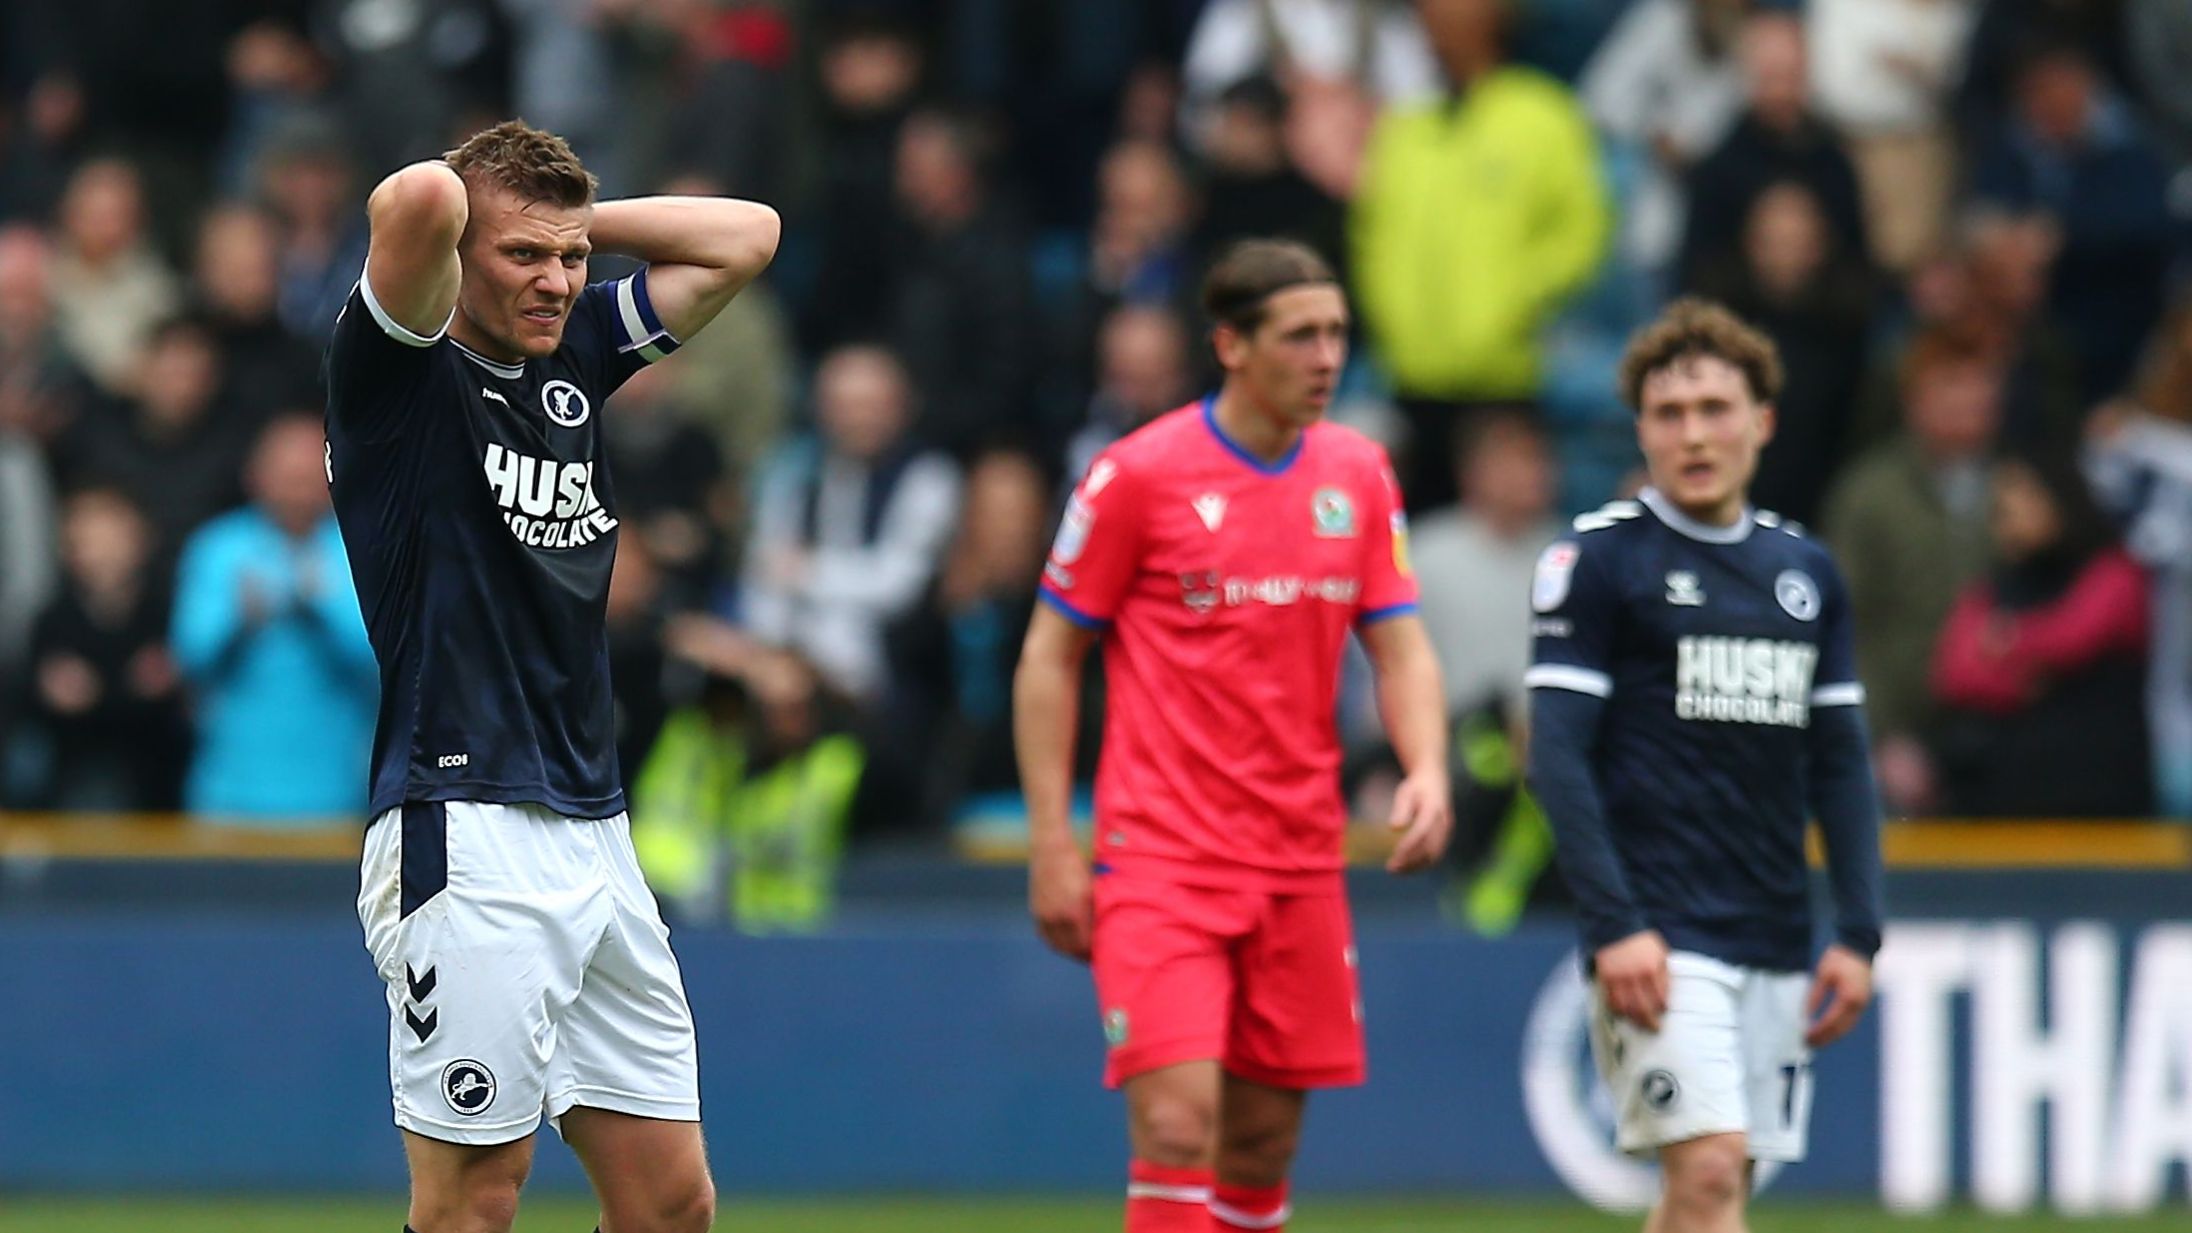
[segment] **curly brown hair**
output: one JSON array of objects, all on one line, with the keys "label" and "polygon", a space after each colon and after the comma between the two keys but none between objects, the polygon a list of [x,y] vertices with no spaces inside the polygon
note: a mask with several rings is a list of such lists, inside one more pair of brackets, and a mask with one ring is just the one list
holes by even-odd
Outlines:
[{"label": "curly brown hair", "polygon": [[1636,412],[1642,411],[1642,388],[1648,377],[1683,360],[1712,357],[1730,364],[1742,373],[1753,399],[1771,404],[1781,392],[1784,372],[1774,341],[1720,304],[1697,297],[1683,297],[1669,304],[1659,318],[1633,335],[1619,364],[1618,381],[1623,400]]},{"label": "curly brown hair", "polygon": [[477,133],[443,156],[443,160],[463,178],[469,190],[503,189],[527,203],[541,202],[563,208],[581,208],[592,205],[598,182],[563,138],[517,120],[508,120]]}]

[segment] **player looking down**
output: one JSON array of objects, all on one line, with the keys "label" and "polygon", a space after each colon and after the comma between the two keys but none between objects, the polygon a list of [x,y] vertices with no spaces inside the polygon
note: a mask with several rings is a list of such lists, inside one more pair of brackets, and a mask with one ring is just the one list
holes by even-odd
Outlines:
[{"label": "player looking down", "polygon": [[[614,750],[604,613],[619,524],[612,480],[601,464],[603,404],[622,382],[704,326],[771,260],[780,228],[773,210],[747,201],[666,197],[594,202],[595,183],[562,139],[511,121],[478,133],[444,158],[399,169],[371,193],[369,257],[328,347],[328,467],[334,502],[382,680],[359,908],[368,948],[387,987],[394,1108],[411,1174],[408,1228],[418,1233],[501,1233],[511,1227],[542,1115],[554,1120],[591,1175],[609,1233],[697,1233],[712,1224],[715,1196],[702,1150],[693,1024],[666,930],[634,858]],[[624,279],[587,285],[588,257],[597,247],[648,263]]]},{"label": "player looking down", "polygon": [[[1284,1228],[1288,1177],[1309,1089],[1362,1082],[1364,1057],[1351,926],[1342,878],[1343,812],[1335,709],[1340,657],[1349,630],[1358,631],[1373,662],[1387,730],[1407,773],[1393,802],[1391,871],[1420,870],[1441,855],[1450,827],[1445,718],[1437,665],[1415,607],[1399,490],[1381,449],[1354,432],[1322,421],[1346,356],[1348,305],[1328,266],[1309,249],[1286,241],[1244,241],[1219,259],[1203,290],[1225,383],[1216,394],[1160,417],[1101,453],[1073,494],[1053,547],[1015,682],[1015,736],[1031,826],[1031,908],[1043,938],[1058,951],[1092,963],[1109,1055],[1105,1081],[1126,1091],[1131,1156],[1125,1226],[1129,1233]],[[1084,654],[1101,638],[1108,691],[1097,791],[1094,866],[1077,843],[1068,816],[1078,683]]]},{"label": "player looking down", "polygon": [[[1645,1228],[1652,1233],[1734,1233],[1742,1229],[1752,1161],[1802,1159],[1811,1096],[1810,1052],[1846,1034],[1868,1006],[1881,925],[1878,811],[1853,655],[1850,604],[1834,563],[1820,543],[1747,503],[1746,490],[1771,431],[1782,370],[1771,342],[1716,305],[1681,299],[1633,339],[1619,369],[1652,487],[1583,517],[1542,555],[1530,597],[1536,616],[1529,778],[1555,830],[1561,870],[1577,898],[1584,949],[1594,977],[1593,1053],[1615,1099],[1620,1149],[1659,1156],[1665,1189]],[[1815,816],[1826,840],[1838,928],[1815,969],[1805,830]]]}]

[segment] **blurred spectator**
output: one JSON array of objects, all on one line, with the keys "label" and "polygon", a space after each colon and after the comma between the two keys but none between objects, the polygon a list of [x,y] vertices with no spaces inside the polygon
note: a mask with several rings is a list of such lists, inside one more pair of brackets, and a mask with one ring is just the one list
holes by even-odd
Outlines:
[{"label": "blurred spectator", "polygon": [[[789,420],[795,348],[784,306],[767,282],[757,281],[744,288],[703,332],[683,342],[673,359],[658,367],[669,376],[675,392],[668,401],[710,432],[725,470],[734,483],[744,484],[779,440]],[[722,194],[726,186],[697,175],[686,173],[663,184],[663,193]],[[724,522],[727,529],[739,522],[735,515]]]},{"label": "blurred spectator", "polygon": [[1045,556],[1053,506],[1048,480],[1033,459],[1019,452],[995,451],[980,456],[969,469],[958,533],[945,557],[928,600],[893,627],[890,638],[894,683],[904,696],[904,730],[919,751],[919,817],[926,822],[944,823],[964,796],[1017,793],[1018,782],[1009,709],[1013,673],[1032,613]]},{"label": "blurred spectator", "polygon": [[1930,679],[1947,713],[1937,744],[1946,807],[1955,814],[1973,817],[2136,817],[2148,814],[2154,803],[2144,693],[2149,616],[2145,573],[2115,541],[2073,464],[2052,452],[2004,459],[1993,470],[1992,520],[1996,562],[1989,576],[1961,593],[1942,630]]},{"label": "blurred spectator", "polygon": [[31,622],[50,600],[57,578],[57,514],[43,441],[65,414],[67,370],[53,335],[46,286],[49,253],[42,235],[25,225],[0,225],[0,703],[24,657]]},{"label": "blurred spectator", "polygon": [[679,642],[707,674],[699,701],[671,712],[633,787],[633,844],[649,883],[666,904],[689,921],[728,917],[739,928],[750,932],[809,931],[826,924],[833,908],[838,858],[863,781],[866,755],[812,666],[795,654],[752,647],[730,631],[696,627]]},{"label": "blurred spectator", "polygon": [[270,15],[248,24],[230,40],[225,61],[231,97],[230,115],[218,162],[217,191],[223,198],[241,198],[252,194],[267,145],[283,131],[324,112],[331,104],[332,67],[299,26]]},{"label": "blurred spectator", "polygon": [[1352,89],[1373,106],[1413,106],[1431,102],[1443,89],[1438,66],[1422,25],[1405,0],[1212,0],[1204,6],[1187,45],[1183,68],[1185,127],[1191,142],[1206,154],[1213,152],[1218,111],[1227,92],[1247,79],[1266,76],[1292,89],[1336,85]]},{"label": "blurred spectator", "polygon": [[221,352],[229,393],[247,420],[259,424],[278,407],[306,402],[317,397],[318,349],[284,329],[276,313],[279,282],[277,237],[272,220],[257,208],[231,204],[210,210],[200,225],[194,265],[194,295]]},{"label": "blurred spectator", "polygon": [[651,365],[639,371],[619,389],[601,430],[617,493],[623,540],[640,539],[646,546],[647,572],[658,574],[677,599],[699,607],[720,563],[722,529],[732,521],[723,464],[713,439],[676,405],[672,375]]},{"label": "blurred spectator", "polygon": [[959,479],[950,460],[909,440],[912,395],[904,368],[890,350],[853,344],[825,356],[813,380],[817,437],[792,443],[773,459],[759,481],[752,533],[743,562],[743,605],[747,628],[767,642],[793,648],[810,658],[832,687],[866,703],[884,687],[883,629],[921,600],[958,515]]},{"label": "blurred spectator", "polygon": [[2075,48],[2117,91],[2127,88],[2131,79],[2125,42],[2125,11],[2130,0],[1977,0],[1978,13],[1965,58],[1966,70],[1958,95],[1960,126],[1967,136],[1993,131],[2015,108],[2016,78],[2023,62],[2036,47]]},{"label": "blurred spectator", "polygon": [[600,178],[607,197],[627,195],[633,190],[626,176],[634,141],[622,122],[629,91],[620,87],[615,41],[619,26],[632,19],[642,6],[635,0],[499,0],[502,15],[509,24],[511,39],[511,114],[524,116],[530,123],[566,138],[587,168]]},{"label": "blurred spectator", "polygon": [[1871,285],[1862,256],[1841,251],[1816,197],[1803,184],[1791,181],[1771,185],[1757,196],[1746,220],[1740,253],[1717,259],[1698,272],[1698,289],[1764,330],[1774,340],[1784,365],[1785,385],[1775,405],[1775,427],[1751,484],[1751,500],[1793,521],[1812,523],[1828,484],[1844,458],[1849,424],[1863,377],[1871,315]]},{"label": "blurred spectator", "polygon": [[[78,152],[83,96],[72,84],[49,76],[17,94],[0,80],[0,221],[47,218],[64,191],[67,173]],[[19,8],[0,7],[0,59],[7,55],[6,47],[30,42],[13,23],[27,24],[30,18]]]},{"label": "blurred spectator", "polygon": [[1748,105],[1723,142],[1691,171],[1687,184],[1688,208],[1678,268],[1679,286],[1692,290],[1702,270],[1740,247],[1744,224],[1760,194],[1775,183],[1792,180],[1807,186],[1818,200],[1835,237],[1837,250],[1860,258],[1870,252],[1856,174],[1836,132],[1810,106],[1804,29],[1800,18],[1789,13],[1769,12],[1752,17],[1745,25],[1740,44]]},{"label": "blurred spectator", "polygon": [[[1151,101],[1178,58],[1165,11],[1172,0],[1056,0],[1034,5],[1018,0],[939,0],[934,24],[947,96],[1002,125],[1006,157],[1035,226],[1084,229],[1091,213],[1090,172],[1107,144],[1130,133],[1134,125],[1121,122],[1120,105],[1130,86]],[[1176,85],[1164,84],[1163,118],[1153,135],[1170,140],[1178,113]]]},{"label": "blurred spectator", "polygon": [[877,337],[885,334],[892,306],[878,290],[890,286],[898,234],[894,187],[899,159],[899,131],[915,102],[924,67],[920,45],[907,28],[872,13],[855,13],[829,24],[822,33],[817,65],[821,99],[818,147],[823,151],[818,198],[811,213],[819,263],[813,288],[800,309],[800,332],[809,352],[820,352],[847,340]]},{"label": "blurred spectator", "polygon": [[1672,260],[1681,237],[1685,210],[1682,181],[1690,166],[1718,146],[1744,107],[1744,80],[1734,49],[1752,0],[1643,0],[1629,8],[1595,52],[1579,83],[1579,91],[1599,131],[1612,142],[1637,147],[1646,169],[1624,204],[1623,249],[1625,259],[1646,270],[1663,271]]},{"label": "blurred spectator", "polygon": [[1808,21],[1817,104],[1825,119],[1842,133],[1859,178],[1874,261],[1886,269],[1903,273],[1939,244],[1957,171],[1949,96],[1963,72],[1963,56],[1979,0],[1813,0]]},{"label": "blurred spectator", "polygon": [[1455,423],[1472,404],[1535,398],[1541,381],[1542,328],[1599,265],[1610,223],[1589,124],[1568,89],[1540,72],[1504,62],[1505,6],[1498,0],[1418,0],[1419,10],[1454,93],[1447,101],[1390,110],[1378,121],[1349,219],[1358,310],[1389,374],[1412,431],[1403,483],[1413,509],[1435,507],[1452,498],[1451,436]]},{"label": "blurred spectator", "polygon": [[2170,148],[2177,165],[2192,161],[2192,8],[2178,0],[2127,0],[2125,37],[2136,93],[2146,102],[2148,111],[2156,123],[2156,136]]},{"label": "blurred spectator", "polygon": [[1137,139],[1121,142],[1107,151],[1097,169],[1098,209],[1090,237],[1089,282],[1098,304],[1105,308],[1122,303],[1176,305],[1191,301],[1198,270],[1188,242],[1195,223],[1195,204],[1177,156],[1167,145]]},{"label": "blurred spectator", "polygon": [[267,152],[261,178],[262,192],[280,230],[278,312],[287,330],[317,348],[324,346],[339,312],[363,270],[367,241],[366,216],[359,203],[352,165],[339,133],[321,122],[306,120],[276,136]]},{"label": "blurred spectator", "polygon": [[1187,330],[1178,313],[1160,306],[1128,306],[1115,309],[1104,321],[1097,334],[1098,372],[1096,389],[1089,402],[1086,421],[1073,436],[1065,453],[1069,476],[1084,475],[1099,453],[1113,442],[1161,414],[1184,405],[1193,394]]},{"label": "blurred spectator", "polygon": [[235,504],[240,495],[239,476],[249,442],[247,417],[224,398],[221,356],[206,324],[194,318],[177,318],[158,326],[146,346],[131,386],[138,392],[127,399],[103,398],[90,402],[55,445],[55,467],[64,486],[92,483],[115,486],[147,515],[154,530],[157,561],[171,563],[183,537],[211,516]]},{"label": "blurred spectator", "polygon": [[247,479],[253,503],[206,524],[189,539],[178,573],[173,631],[174,653],[193,690],[198,739],[185,793],[186,807],[195,814],[279,827],[322,816],[363,814],[378,697],[377,663],[363,624],[343,545],[329,502],[322,428],[316,416],[286,415],[269,424],[252,451]]},{"label": "blurred spectator", "polygon": [[1221,95],[1214,107],[1206,151],[1207,172],[1202,191],[1203,206],[1191,248],[1199,255],[1215,254],[1229,241],[1251,236],[1287,237],[1306,242],[1337,267],[1345,255],[1345,206],[1306,179],[1289,160],[1286,144],[1289,99],[1269,77],[1252,77],[1234,85]]},{"label": "blurred spectator", "polygon": [[119,154],[135,166],[162,249],[171,254],[182,251],[198,201],[202,200],[213,154],[230,102],[223,76],[223,51],[246,5],[198,2],[160,7],[156,21],[139,0],[14,0],[6,8],[32,8],[36,45],[29,55],[41,72],[34,87],[70,133],[70,140],[82,148]]},{"label": "blurred spectator", "polygon": [[61,245],[53,263],[51,291],[60,337],[72,360],[104,389],[113,394],[125,390],[151,328],[177,310],[182,300],[176,278],[155,254],[145,235],[145,205],[138,175],[131,165],[115,158],[86,162],[71,176],[57,212]]},{"label": "blurred spectator", "polygon": [[[686,4],[682,43],[689,60],[682,73],[672,75],[672,98],[666,154],[672,169],[720,184],[731,195],[766,201],[783,201],[791,143],[790,69],[797,39],[791,16],[776,6],[760,3]],[[702,337],[721,328],[720,318]]]},{"label": "blurred spectator", "polygon": [[1935,773],[1926,746],[1938,720],[1926,682],[1939,630],[1958,593],[1986,568],[1990,551],[1988,458],[2001,417],[2003,374],[1995,359],[1969,339],[1939,328],[1920,335],[1904,356],[1900,383],[1903,427],[1894,437],[1857,458],[1839,477],[1828,499],[1823,529],[1836,554],[1852,604],[1858,664],[1875,739],[1877,773],[1884,797],[1893,810],[1925,813],[1940,807]]},{"label": "blurred spectator", "polygon": [[27,798],[36,807],[77,810],[173,810],[178,804],[188,737],[176,667],[167,648],[168,594],[150,568],[151,537],[144,517],[121,493],[85,488],[65,503],[61,538],[64,575],[60,591],[37,620],[30,649],[28,718],[41,735],[44,757]]},{"label": "blurred spectator", "polygon": [[57,515],[45,461],[35,442],[4,419],[0,419],[0,691],[4,691],[23,659],[31,623],[51,598],[56,580],[55,550]]},{"label": "blurred spectator", "polygon": [[1460,434],[1456,462],[1460,504],[1418,520],[1407,547],[1422,589],[1421,612],[1439,659],[1450,714],[1458,715],[1486,707],[1519,711],[1524,699],[1521,680],[1530,660],[1531,618],[1525,602],[1539,553],[1562,529],[1552,516],[1556,476],[1553,456],[1543,428],[1534,417],[1514,410],[1481,415]]},{"label": "blurred spectator", "polygon": [[862,291],[886,301],[890,313],[887,337],[907,366],[920,401],[920,432],[930,443],[963,455],[988,436],[1019,421],[1026,413],[1037,341],[1025,242],[1016,220],[992,199],[981,164],[980,137],[969,120],[926,111],[909,119],[900,132],[895,184],[902,217],[888,283]]},{"label": "blurred spectator", "polygon": [[2006,443],[2068,445],[2075,437],[2075,425],[2086,405],[2079,396],[2079,360],[2070,333],[2049,306],[2052,271],[2059,240],[2057,230],[2043,218],[1981,211],[1975,212],[1966,223],[1968,294],[1954,323],[1990,350],[2007,373],[2002,435]]},{"label": "blurred spectator", "polygon": [[438,154],[456,143],[455,136],[473,117],[510,115],[510,37],[500,0],[287,0],[308,11],[308,29],[317,46],[337,63],[341,113],[362,167],[385,170]]},{"label": "blurred spectator", "polygon": [[2073,49],[2056,47],[2033,53],[2016,73],[2015,115],[1991,135],[1975,169],[1973,192],[1980,199],[2010,211],[2046,213],[2060,229],[2060,249],[2054,264],[2050,302],[2075,339],[2082,362],[2081,388],[2088,400],[2115,395],[2129,376],[2140,345],[2161,314],[2171,239],[2166,168],[2122,100],[2106,92],[2091,63]]},{"label": "blurred spectator", "polygon": [[2158,802],[2163,811],[2178,818],[2192,818],[2192,307],[2180,305],[2163,323],[2130,398],[2092,417],[2086,458],[2099,494],[2126,527],[2125,546],[2150,572],[2153,597],[2153,632],[2147,701],[2155,751]]}]

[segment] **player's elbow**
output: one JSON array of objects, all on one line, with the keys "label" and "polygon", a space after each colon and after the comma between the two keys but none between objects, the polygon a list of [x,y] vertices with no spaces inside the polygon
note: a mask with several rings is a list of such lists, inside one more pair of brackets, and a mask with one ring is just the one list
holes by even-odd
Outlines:
[{"label": "player's elbow", "polygon": [[388,234],[430,235],[454,245],[468,221],[469,207],[466,185],[453,169],[439,162],[414,163],[392,173],[378,185],[368,199],[367,210],[372,229],[377,235]]},{"label": "player's elbow", "polygon": [[728,200],[721,203],[726,217],[721,229],[721,256],[717,267],[741,284],[759,274],[772,261],[781,240],[782,220],[776,209],[762,203],[742,200]]}]

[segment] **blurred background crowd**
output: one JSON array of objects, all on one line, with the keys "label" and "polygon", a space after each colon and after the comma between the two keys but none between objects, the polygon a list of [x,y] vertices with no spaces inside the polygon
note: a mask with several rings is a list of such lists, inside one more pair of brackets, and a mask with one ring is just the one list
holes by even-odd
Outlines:
[{"label": "blurred background crowd", "polygon": [[[1676,293],[1720,298],[1776,338],[1790,376],[1754,498],[1827,539],[1850,577],[1883,788],[1894,812],[1972,816],[2192,816],[2192,125],[2192,5],[2166,0],[204,0],[144,16],[138,0],[16,0],[0,8],[0,807],[41,810],[175,810],[278,827],[362,810],[377,685],[322,477],[320,351],[365,254],[364,195],[383,174],[509,114],[567,135],[608,194],[724,192],[774,203],[787,221],[779,260],[710,330],[624,388],[604,422],[623,538],[609,610],[621,756],[658,883],[699,912],[730,896],[795,921],[828,897],[822,870],[845,842],[932,844],[1015,825],[1009,679],[1062,493],[1106,442],[1214,386],[1196,284],[1216,246],[1247,233],[1303,237],[1344,271],[1358,339],[1336,415],[1387,442],[1408,490],[1425,615],[1447,671],[1471,860],[1536,870],[1542,846],[1513,774],[1531,563],[1565,518],[1636,485],[1632,428],[1611,376],[1626,335]],[[1349,690],[1350,786],[1369,800],[1389,775],[1361,687]],[[791,871],[739,888],[723,867]]]}]

